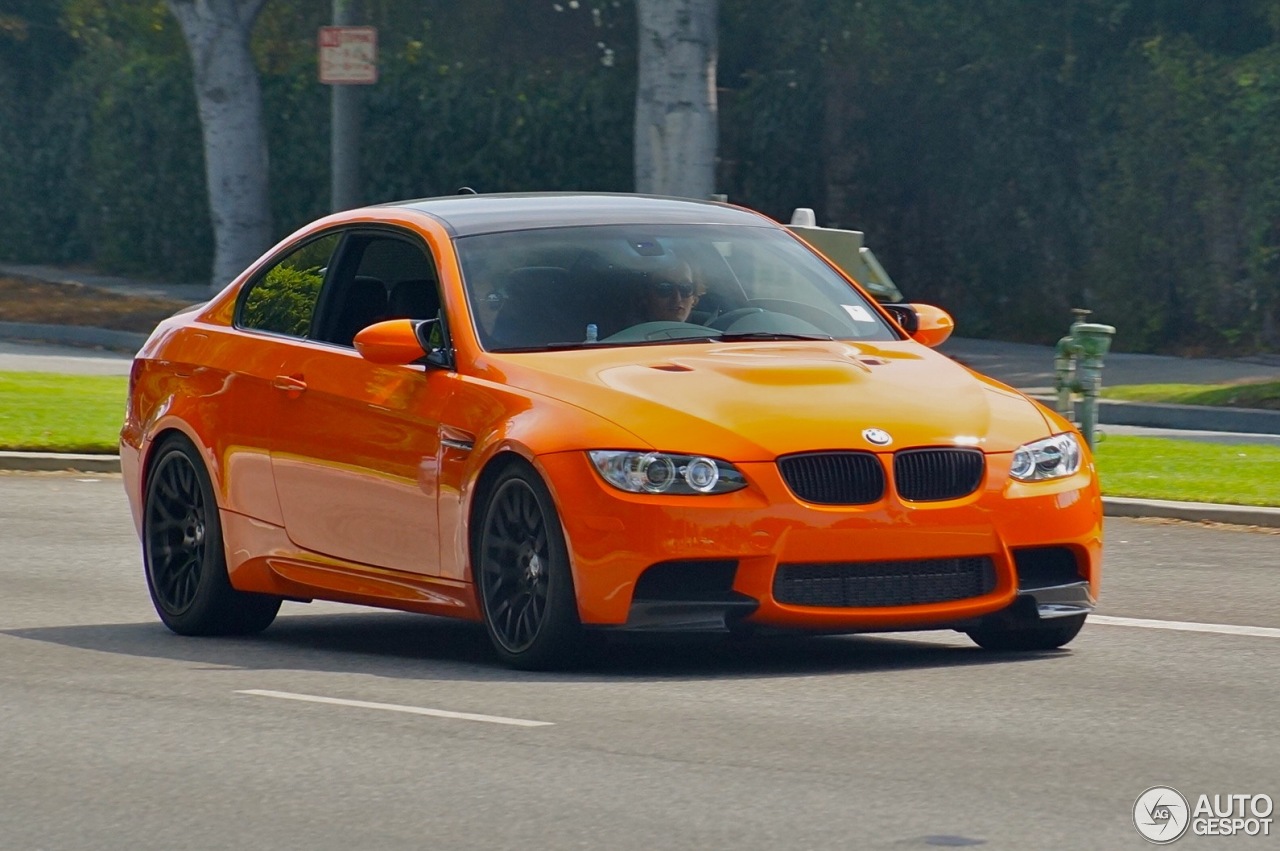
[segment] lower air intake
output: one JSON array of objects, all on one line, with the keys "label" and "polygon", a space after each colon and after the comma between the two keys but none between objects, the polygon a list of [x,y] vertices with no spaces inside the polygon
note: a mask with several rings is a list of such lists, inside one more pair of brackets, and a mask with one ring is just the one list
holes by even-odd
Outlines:
[{"label": "lower air intake", "polygon": [[908,561],[846,562],[780,565],[775,573],[773,595],[776,601],[783,604],[814,607],[871,608],[931,604],[967,599],[990,593],[995,587],[995,568],[989,557],[965,557]]}]

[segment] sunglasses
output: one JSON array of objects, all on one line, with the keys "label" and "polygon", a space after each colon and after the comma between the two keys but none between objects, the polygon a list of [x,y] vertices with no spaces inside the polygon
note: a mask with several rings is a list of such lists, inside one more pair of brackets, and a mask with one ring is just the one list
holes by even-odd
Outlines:
[{"label": "sunglasses", "polygon": [[650,285],[651,291],[661,298],[669,298],[673,295],[678,293],[680,299],[685,299],[692,297],[695,293],[695,286],[691,283],[678,283],[667,281],[661,281]]}]

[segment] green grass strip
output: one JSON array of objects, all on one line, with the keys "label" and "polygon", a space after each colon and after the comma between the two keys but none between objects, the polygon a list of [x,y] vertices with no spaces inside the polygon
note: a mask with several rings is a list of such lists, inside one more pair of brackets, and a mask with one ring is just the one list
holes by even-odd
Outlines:
[{"label": "green grass strip", "polygon": [[1102,397],[1126,401],[1280,410],[1280,381],[1258,382],[1215,385],[1189,384],[1119,385],[1102,388]]},{"label": "green grass strip", "polygon": [[[1116,496],[1280,507],[1280,447],[1252,444],[1227,444],[1128,436],[1107,436],[1097,445],[1096,456],[1105,495]],[[115,453],[128,389],[126,377],[0,372],[0,450]]]},{"label": "green grass strip", "polygon": [[1110,496],[1262,506],[1280,506],[1280,446],[1253,444],[1227,444],[1137,436],[1106,436],[1096,447],[1095,454],[1104,495]]},{"label": "green grass strip", "polygon": [[72,375],[29,372],[0,372],[0,450],[11,450],[86,453],[115,453],[124,416],[127,391],[127,376]]}]

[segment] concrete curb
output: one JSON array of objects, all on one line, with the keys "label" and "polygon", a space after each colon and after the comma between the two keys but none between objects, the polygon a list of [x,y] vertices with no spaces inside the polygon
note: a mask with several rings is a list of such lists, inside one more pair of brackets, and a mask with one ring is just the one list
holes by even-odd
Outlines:
[{"label": "concrete curb", "polygon": [[[1280,411],[1254,409],[1129,402],[1116,400],[1098,400],[1098,424],[1103,425],[1120,425],[1195,431],[1280,435]],[[1029,391],[1031,397],[1051,408],[1056,408],[1056,398]]]},{"label": "concrete curb", "polygon": [[[1280,508],[1275,508],[1113,497],[1104,497],[1104,515],[1110,517],[1125,517],[1177,519],[1198,522],[1214,522],[1239,525],[1280,528]],[[120,458],[113,455],[100,455],[2,451],[0,455],[0,470],[61,472],[120,473]]]},{"label": "concrete curb", "polygon": [[0,451],[0,470],[21,471],[61,471],[118,473],[121,469],[119,456],[114,455]]},{"label": "concrete curb", "polygon": [[1114,497],[1104,497],[1105,516],[1124,517],[1154,517],[1202,522],[1212,522],[1241,525],[1273,527],[1280,528],[1280,508],[1155,500]]},{"label": "concrete curb", "polygon": [[1280,434],[1280,411],[1256,409],[1194,406],[1172,404],[1138,403],[1104,399],[1099,406],[1099,421],[1103,424],[1126,425],[1173,429],[1260,434]]}]

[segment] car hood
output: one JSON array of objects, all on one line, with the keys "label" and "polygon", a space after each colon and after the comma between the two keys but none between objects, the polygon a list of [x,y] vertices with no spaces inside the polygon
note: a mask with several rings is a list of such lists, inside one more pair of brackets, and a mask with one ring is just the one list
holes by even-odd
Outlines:
[{"label": "car hood", "polygon": [[[792,452],[838,449],[890,450],[925,445],[973,445],[990,452],[1006,452],[1049,433],[1049,425],[1036,404],[1020,393],[965,368],[949,358],[913,342],[847,343],[834,340],[760,343],[709,343],[494,355],[489,367],[501,370],[505,384],[562,401],[608,419],[657,449],[715,454],[737,461],[768,460]],[[868,429],[883,429],[893,441],[884,447],[873,444],[862,433]]]}]

